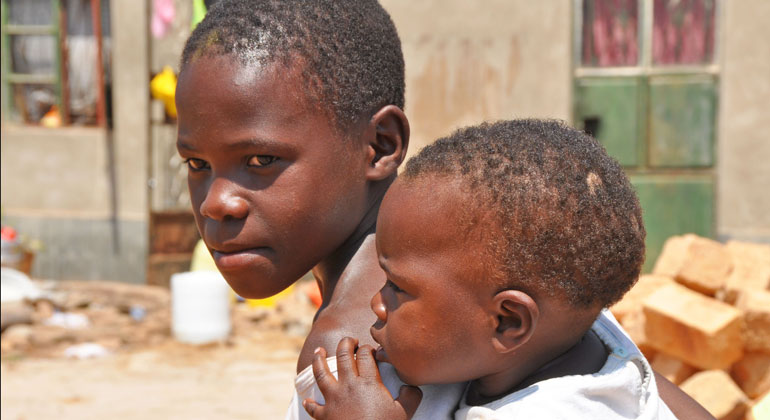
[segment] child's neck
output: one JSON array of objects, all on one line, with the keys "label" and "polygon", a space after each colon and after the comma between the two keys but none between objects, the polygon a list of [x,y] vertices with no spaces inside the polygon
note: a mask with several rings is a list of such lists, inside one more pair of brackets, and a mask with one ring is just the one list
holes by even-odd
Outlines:
[{"label": "child's neck", "polygon": [[517,358],[512,367],[498,373],[481,378],[472,382],[469,389],[466,401],[469,405],[482,405],[493,401],[534,384],[548,379],[572,375],[584,375],[594,373],[600,370],[605,363],[608,356],[608,351],[597,335],[591,329],[576,341],[557,346],[548,352],[535,352],[528,358]]},{"label": "child's neck", "polygon": [[[361,254],[361,246],[369,237],[374,236],[379,209],[386,190],[392,180],[388,180],[372,186],[372,196],[371,203],[356,228],[339,247],[311,269],[314,277],[319,284],[323,300],[322,308],[330,303],[337,286],[344,273],[352,263],[357,254]],[[373,263],[377,263],[376,253]]]}]

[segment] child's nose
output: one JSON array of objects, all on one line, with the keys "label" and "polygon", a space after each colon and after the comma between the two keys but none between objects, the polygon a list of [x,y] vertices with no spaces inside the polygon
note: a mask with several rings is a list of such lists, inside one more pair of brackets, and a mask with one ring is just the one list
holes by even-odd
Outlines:
[{"label": "child's nose", "polygon": [[229,180],[222,178],[217,178],[212,182],[206,196],[200,207],[200,212],[202,216],[219,221],[229,218],[238,219],[244,219],[248,214],[248,202],[237,194],[237,186]]},{"label": "child's nose", "polygon": [[387,319],[387,312],[382,296],[382,289],[376,293],[373,297],[371,301],[371,307],[373,311],[379,320],[385,322]]}]

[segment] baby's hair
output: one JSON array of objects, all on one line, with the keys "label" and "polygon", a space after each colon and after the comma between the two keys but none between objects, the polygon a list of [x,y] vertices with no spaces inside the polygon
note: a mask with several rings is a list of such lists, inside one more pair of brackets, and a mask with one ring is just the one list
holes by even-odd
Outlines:
[{"label": "baby's hair", "polygon": [[363,117],[368,117],[382,107],[392,104],[404,109],[404,64],[399,37],[391,18],[376,0],[223,0],[215,3],[188,39],[182,54],[181,71],[201,56],[231,55],[245,66],[260,66],[277,63],[287,66],[302,65],[306,93],[321,108],[333,117],[339,128],[346,128]]},{"label": "baby's hair", "polygon": [[501,232],[482,235],[489,238],[490,256],[501,263],[502,287],[517,287],[554,296],[563,295],[575,308],[606,307],[619,300],[638,278],[644,258],[645,233],[639,203],[631,184],[619,165],[595,139],[558,121],[526,119],[489,123],[462,129],[426,147],[407,163],[403,176],[407,182],[430,175],[457,177],[465,184],[473,200],[470,211],[494,209]]}]

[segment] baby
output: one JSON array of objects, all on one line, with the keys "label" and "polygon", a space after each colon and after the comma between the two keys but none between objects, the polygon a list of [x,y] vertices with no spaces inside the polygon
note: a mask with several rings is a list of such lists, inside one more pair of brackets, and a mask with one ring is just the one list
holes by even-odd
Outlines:
[{"label": "baby", "polygon": [[[620,299],[636,282],[643,262],[645,233],[638,199],[621,168],[594,139],[561,123],[537,120],[518,120],[484,124],[460,130],[428,146],[408,162],[404,172],[389,189],[382,204],[377,222],[376,249],[388,281],[370,302],[377,317],[370,334],[381,347],[359,346],[354,339],[342,339],[337,349],[338,380],[327,370],[325,349],[317,349],[312,366],[326,405],[307,399],[303,404],[313,418],[410,418],[420,401],[419,385],[470,382],[455,412],[455,419],[530,418],[559,419],[667,419],[675,417],[659,397],[653,372],[642,354],[603,309]],[[406,384],[394,401],[382,384],[375,361],[388,362]]]}]

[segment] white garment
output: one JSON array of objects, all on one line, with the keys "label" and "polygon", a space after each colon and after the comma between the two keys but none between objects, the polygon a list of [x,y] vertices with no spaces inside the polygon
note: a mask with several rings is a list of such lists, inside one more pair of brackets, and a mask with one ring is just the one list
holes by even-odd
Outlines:
[{"label": "white garment", "polygon": [[549,419],[609,419],[668,420],[676,418],[659,396],[653,371],[642,354],[608,311],[603,311],[591,327],[611,353],[603,367],[597,373],[586,375],[574,375],[548,379],[537,383],[482,406],[467,406],[464,395],[455,415],[455,420]]},{"label": "white garment", "polygon": [[[467,383],[446,385],[429,385],[420,387],[423,394],[419,407],[412,420],[434,420],[451,419]],[[312,370],[312,366],[308,366],[295,377],[295,392],[284,420],[312,420],[300,403],[307,398],[311,398],[321,404],[325,401],[316,383]],[[397,397],[400,387],[405,384],[397,377],[394,367],[387,363],[377,363],[384,384],[394,398]],[[327,363],[331,372],[337,378],[337,370],[336,357],[327,357]]]}]

